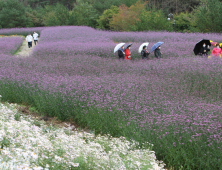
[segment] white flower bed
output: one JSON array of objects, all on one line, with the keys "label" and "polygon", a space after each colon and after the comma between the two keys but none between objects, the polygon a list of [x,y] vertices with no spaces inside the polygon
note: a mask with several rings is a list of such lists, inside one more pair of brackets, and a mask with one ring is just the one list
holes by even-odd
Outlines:
[{"label": "white flower bed", "polygon": [[147,149],[134,149],[137,144],[135,141],[130,142],[122,138],[113,138],[109,136],[98,136],[96,137],[92,134],[84,132],[71,131],[72,127],[66,128],[57,128],[45,125],[44,122],[37,122],[29,116],[22,115],[20,116],[14,105],[9,105],[7,106],[0,103],[0,169],[9,170],[26,170],[31,169],[35,170],[62,169],[96,169],[94,170],[102,169],[106,170],[109,169],[116,170],[133,169],[156,170],[163,169],[164,164],[157,161],[154,152]]}]

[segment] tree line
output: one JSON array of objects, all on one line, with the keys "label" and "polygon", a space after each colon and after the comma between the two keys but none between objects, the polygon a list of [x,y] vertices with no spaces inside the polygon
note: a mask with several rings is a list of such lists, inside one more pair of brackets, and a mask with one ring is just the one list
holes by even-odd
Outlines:
[{"label": "tree line", "polygon": [[169,1],[161,0],[120,0],[122,1],[116,0],[0,0],[0,28],[29,27],[51,26],[68,25],[84,25],[100,29],[120,31],[142,31],[151,30],[156,31],[160,30],[186,32],[221,32],[222,24],[221,15],[222,17],[222,0],[167,0]]}]

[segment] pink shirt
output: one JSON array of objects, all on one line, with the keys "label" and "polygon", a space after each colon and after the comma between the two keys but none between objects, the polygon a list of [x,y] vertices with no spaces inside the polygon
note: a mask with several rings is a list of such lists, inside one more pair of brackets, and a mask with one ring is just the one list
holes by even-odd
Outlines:
[{"label": "pink shirt", "polygon": [[215,47],[212,51],[212,55],[215,56],[220,56],[222,54],[221,49],[222,48],[219,48]]}]

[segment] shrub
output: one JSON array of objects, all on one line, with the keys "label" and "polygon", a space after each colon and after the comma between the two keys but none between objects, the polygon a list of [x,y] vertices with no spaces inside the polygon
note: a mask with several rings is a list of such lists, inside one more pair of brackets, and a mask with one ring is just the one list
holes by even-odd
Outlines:
[{"label": "shrub", "polygon": [[222,24],[221,15],[222,17],[222,2],[221,2],[218,0],[204,0],[200,1],[202,2],[200,6],[195,10],[196,20],[197,27],[203,32],[221,32]]},{"label": "shrub", "polygon": [[132,4],[129,8],[125,5],[121,5],[119,8],[119,13],[114,15],[112,20],[110,23],[110,27],[115,30],[122,31],[137,31],[138,29],[138,25],[137,27],[136,22],[140,22],[140,16],[142,12],[145,8],[145,3],[141,3],[141,1],[139,1],[133,5]]},{"label": "shrub", "polygon": [[119,8],[116,6],[111,6],[111,8],[104,11],[102,15],[98,17],[100,18],[97,20],[98,25],[98,29],[99,28],[107,30],[110,30],[111,28],[110,29],[110,24],[113,18],[113,15],[117,14],[119,12]]},{"label": "shrub", "polygon": [[62,5],[58,3],[57,2],[56,6],[47,6],[45,7],[46,11],[45,18],[44,16],[44,21],[43,21],[46,26],[51,26],[62,25],[66,25],[68,24],[69,16],[69,12],[67,8]]},{"label": "shrub", "polygon": [[137,22],[138,26],[138,30],[140,31],[147,30],[156,30],[154,31],[161,30],[166,30],[171,31],[173,30],[172,23],[169,21],[167,19],[164,15],[162,11],[160,10],[154,10],[156,9],[148,11],[144,10],[143,11],[140,16],[140,20],[141,21]]},{"label": "shrub", "polygon": [[84,2],[80,0],[77,0],[77,3],[71,12],[69,21],[69,25],[84,25],[92,27],[95,27],[96,25],[96,20],[98,19],[98,15],[96,11],[93,7],[92,5],[87,2]]},{"label": "shrub", "polygon": [[192,31],[196,32],[198,30],[197,27],[196,23],[195,22],[195,17],[193,13],[186,13],[188,12],[184,13],[183,12],[181,13],[178,15],[177,15],[174,17],[175,21],[175,29],[176,31],[185,32],[194,32]]},{"label": "shrub", "polygon": [[5,1],[0,1],[0,28],[4,28],[21,27],[27,27],[30,20],[26,16],[26,10],[24,6],[17,0],[7,0]]}]

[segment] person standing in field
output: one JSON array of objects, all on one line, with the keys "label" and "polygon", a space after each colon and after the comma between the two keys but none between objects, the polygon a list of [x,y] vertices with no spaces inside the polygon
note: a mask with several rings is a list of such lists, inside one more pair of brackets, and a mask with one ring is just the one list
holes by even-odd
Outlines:
[{"label": "person standing in field", "polygon": [[217,42],[216,46],[212,51],[212,56],[217,57],[221,57],[222,53],[221,49],[218,43]]},{"label": "person standing in field", "polygon": [[208,48],[204,42],[203,45],[201,49],[200,48],[200,53],[198,53],[202,56],[205,55],[203,56],[208,56],[208,51],[210,51],[209,46]]},{"label": "person standing in field", "polygon": [[32,38],[31,34],[28,34],[26,37],[26,41],[28,42],[28,46],[29,48],[32,47],[32,43],[33,37]]},{"label": "person standing in field", "polygon": [[38,33],[34,32],[34,33],[33,35],[35,46],[38,41]]},{"label": "person standing in field", "polygon": [[160,51],[161,47],[160,46],[158,47],[154,50],[154,54],[156,58],[162,58],[161,54],[162,56],[162,53]]},{"label": "person standing in field", "polygon": [[130,51],[131,45],[128,45],[124,52],[125,52],[125,60],[131,60],[131,52]]},{"label": "person standing in field", "polygon": [[123,59],[123,61],[125,56],[124,49],[124,44],[118,51],[118,55],[120,60]]},{"label": "person standing in field", "polygon": [[147,50],[147,46],[143,46],[143,50],[141,51],[141,55],[142,59],[149,59],[149,54],[150,54]]}]

